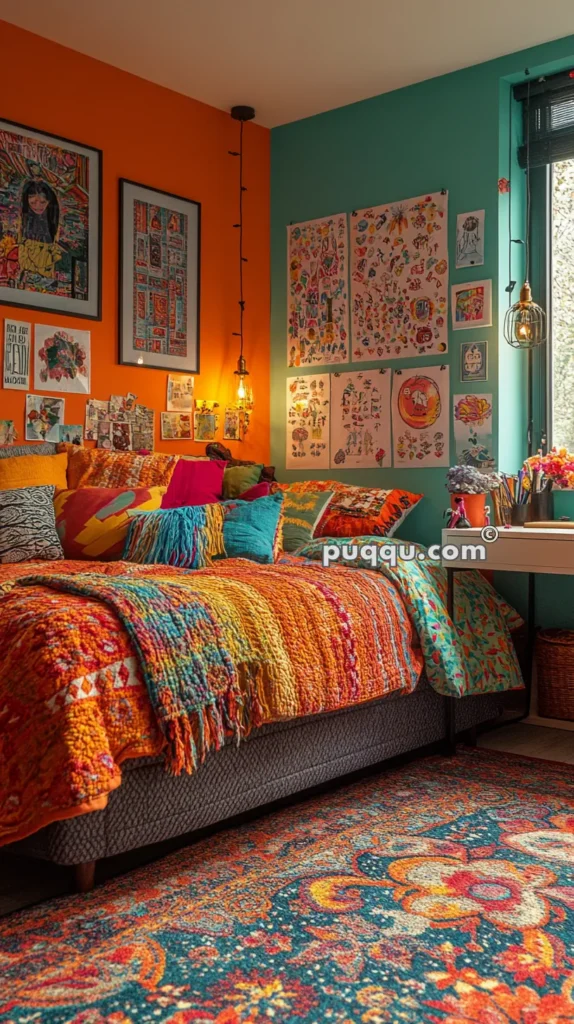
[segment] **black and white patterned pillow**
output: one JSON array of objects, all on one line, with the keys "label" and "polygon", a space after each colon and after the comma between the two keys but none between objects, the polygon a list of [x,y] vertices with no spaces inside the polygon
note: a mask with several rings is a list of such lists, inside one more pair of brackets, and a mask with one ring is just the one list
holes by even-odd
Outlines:
[{"label": "black and white patterned pillow", "polygon": [[57,447],[56,443],[46,442],[40,442],[24,445],[18,445],[0,446],[0,458],[5,458],[18,457],[30,455],[56,455]]},{"label": "black and white patterned pillow", "polygon": [[64,554],[56,529],[54,503],[53,503],[55,487],[50,485],[0,491],[0,563],[14,563],[34,559],[51,560],[62,559]]}]

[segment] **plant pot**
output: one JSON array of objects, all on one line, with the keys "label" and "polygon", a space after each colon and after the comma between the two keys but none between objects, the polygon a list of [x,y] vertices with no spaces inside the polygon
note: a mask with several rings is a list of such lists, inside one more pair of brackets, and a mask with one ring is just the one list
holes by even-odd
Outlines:
[{"label": "plant pot", "polygon": [[466,511],[466,516],[471,526],[480,528],[485,525],[485,508],[487,495],[485,493],[477,494],[469,494],[456,492],[450,494],[450,502],[453,509],[458,508],[455,499],[459,498],[463,498]]}]

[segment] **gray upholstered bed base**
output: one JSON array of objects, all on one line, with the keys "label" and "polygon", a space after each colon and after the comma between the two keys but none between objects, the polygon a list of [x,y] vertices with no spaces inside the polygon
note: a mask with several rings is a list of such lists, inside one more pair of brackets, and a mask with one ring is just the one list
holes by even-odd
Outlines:
[{"label": "gray upholstered bed base", "polygon": [[[233,743],[210,755],[194,776],[170,777],[159,759],[142,759],[124,762],[122,785],[110,795],[107,809],[53,824],[8,848],[62,864],[75,865],[114,855],[205,827],[251,809],[445,738],[445,701],[423,681],[412,695],[390,697],[340,712],[266,726],[253,732],[249,739],[237,747]],[[462,731],[497,717],[501,706],[501,694],[468,697],[456,702],[456,729]]]}]

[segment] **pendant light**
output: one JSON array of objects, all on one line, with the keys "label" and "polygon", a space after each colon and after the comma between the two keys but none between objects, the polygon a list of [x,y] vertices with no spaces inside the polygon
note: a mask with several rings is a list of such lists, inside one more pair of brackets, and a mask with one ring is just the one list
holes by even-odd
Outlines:
[{"label": "pendant light", "polygon": [[231,117],[240,122],[239,151],[229,151],[231,156],[238,158],[239,164],[239,221],[233,226],[239,231],[239,288],[240,326],[238,332],[234,332],[233,336],[240,338],[239,356],[237,362],[237,368],[233,371],[231,385],[231,406],[243,413],[240,431],[240,437],[244,435],[248,427],[250,415],[253,409],[254,403],[250,377],[243,351],[244,347],[244,317],[245,305],[243,283],[243,273],[244,265],[247,261],[243,254],[243,194],[247,190],[243,183],[243,135],[244,123],[253,119],[256,111],[252,107],[240,105],[231,108]]},{"label": "pendant light", "polygon": [[515,348],[527,350],[532,349],[544,343],[547,335],[546,313],[533,299],[529,281],[530,261],[530,226],[531,204],[530,161],[530,81],[528,81],[526,123],[526,226],[525,249],[525,280],[520,292],[519,301],[510,306],[506,313],[504,323],[504,336],[507,342]]}]

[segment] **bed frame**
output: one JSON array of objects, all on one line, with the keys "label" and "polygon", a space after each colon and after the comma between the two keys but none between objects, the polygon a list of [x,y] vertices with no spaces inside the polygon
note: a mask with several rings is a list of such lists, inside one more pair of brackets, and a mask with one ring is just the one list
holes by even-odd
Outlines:
[{"label": "bed frame", "polygon": [[502,705],[502,694],[485,694],[458,699],[441,697],[423,679],[413,694],[390,696],[338,712],[277,723],[257,729],[239,746],[229,742],[221,751],[210,754],[195,775],[168,776],[161,758],[146,758],[124,761],[122,785],[110,794],[106,809],[51,824],[26,839],[7,847],[7,852],[18,852],[75,868],[76,889],[85,892],[94,886],[96,861],[211,826],[246,812],[387,760],[443,741],[446,750],[452,753],[455,733],[471,730],[499,716]]}]

